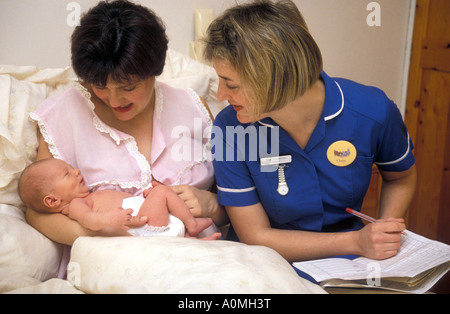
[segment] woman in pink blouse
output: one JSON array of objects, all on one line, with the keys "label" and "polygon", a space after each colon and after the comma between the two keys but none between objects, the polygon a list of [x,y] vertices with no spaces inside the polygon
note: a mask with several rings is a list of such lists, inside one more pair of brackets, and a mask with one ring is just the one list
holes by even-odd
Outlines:
[{"label": "woman in pink blouse", "polygon": [[[101,2],[85,14],[72,36],[72,66],[81,83],[77,83],[71,88],[43,102],[31,116],[38,123],[41,134],[37,160],[51,157],[64,160],[73,167],[80,169],[90,190],[113,189],[139,195],[154,180],[170,186],[185,202],[195,216],[211,217],[218,226],[227,221],[225,211],[218,205],[216,195],[208,191],[215,183],[210,155],[210,138],[199,135],[213,123],[205,102],[192,90],[178,90],[156,81],[155,77],[162,73],[168,42],[163,24],[153,12],[139,5],[120,0],[112,2]],[[76,222],[61,214],[47,215],[27,210],[27,221],[35,228],[54,241],[70,245],[80,236],[110,235],[115,236],[124,234],[122,230],[105,230],[94,232],[84,228]]]}]

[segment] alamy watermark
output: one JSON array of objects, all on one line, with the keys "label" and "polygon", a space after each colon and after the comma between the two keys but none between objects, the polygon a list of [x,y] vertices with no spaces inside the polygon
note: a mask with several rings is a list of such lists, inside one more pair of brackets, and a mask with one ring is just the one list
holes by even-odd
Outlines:
[{"label": "alamy watermark", "polygon": [[[224,131],[220,128],[216,126],[211,126],[203,129],[201,118],[194,118],[193,132],[188,126],[182,125],[174,127],[171,133],[171,137],[176,140],[171,149],[171,154],[172,160],[177,162],[184,161],[191,162],[212,161],[259,161],[261,156],[266,157],[270,157],[279,156],[279,126],[272,127],[251,125],[244,127],[240,125],[236,126],[226,126]],[[272,172],[277,170],[278,166],[272,165],[260,167],[262,172]],[[205,148],[204,143],[210,141],[210,147]],[[224,153],[224,146],[226,149]]]},{"label": "alamy watermark", "polygon": [[370,11],[366,19],[367,25],[371,27],[380,27],[381,25],[381,7],[379,3],[377,2],[370,2],[367,6],[367,11]]},{"label": "alamy watermark", "polygon": [[[366,21],[368,26],[373,27],[375,26],[380,27],[381,25],[381,7],[379,3],[375,1],[369,2],[366,7],[366,10],[371,12],[367,16]],[[80,26],[81,10],[81,5],[77,2],[74,1],[67,4],[66,9],[69,12],[66,19],[67,25],[71,27]]]},{"label": "alamy watermark", "polygon": [[69,13],[67,16],[66,21],[68,26],[73,27],[78,26],[80,25],[81,11],[81,7],[79,3],[77,2],[71,2],[67,4],[66,9]]},{"label": "alamy watermark", "polygon": [[380,287],[381,285],[381,266],[378,262],[373,262],[368,264],[367,263],[366,270],[368,274],[366,278],[366,282],[369,287]]},{"label": "alamy watermark", "polygon": [[81,265],[76,262],[70,262],[67,267],[67,279],[72,285],[76,287],[80,287],[81,285]]}]

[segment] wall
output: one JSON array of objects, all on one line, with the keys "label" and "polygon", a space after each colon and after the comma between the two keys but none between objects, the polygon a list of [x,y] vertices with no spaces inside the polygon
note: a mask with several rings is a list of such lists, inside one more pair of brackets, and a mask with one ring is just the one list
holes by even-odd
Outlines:
[{"label": "wall", "polygon": [[[302,12],[323,53],[325,69],[329,75],[349,78],[363,83],[380,87],[404,110],[404,98],[405,74],[409,64],[408,41],[411,31],[412,12],[414,11],[415,0],[377,0],[381,11],[381,26],[369,27],[366,20],[371,11],[367,11],[367,5],[374,1],[364,0],[294,0]],[[90,0],[0,0],[0,64],[31,65],[42,67],[62,67],[70,65],[70,48],[69,39],[74,27],[67,24],[67,17],[72,11],[67,11],[67,5],[72,2],[78,3],[83,12],[97,2]],[[212,8],[216,15],[241,0],[139,0],[141,4],[149,6],[162,17],[166,24],[168,34],[171,40],[169,47],[188,55],[188,43],[194,39],[194,9],[199,8]]]}]

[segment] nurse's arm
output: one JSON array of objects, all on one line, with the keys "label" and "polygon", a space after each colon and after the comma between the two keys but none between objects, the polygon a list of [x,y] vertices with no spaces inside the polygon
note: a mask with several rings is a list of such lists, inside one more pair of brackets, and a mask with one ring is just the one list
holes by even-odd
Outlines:
[{"label": "nurse's arm", "polygon": [[259,203],[255,205],[244,207],[226,207],[228,215],[237,234],[241,242],[251,245],[260,245],[270,247],[276,251],[287,260],[291,262],[323,258],[341,255],[362,255],[357,244],[357,232],[335,233],[320,233],[303,231],[275,229],[271,228],[269,220],[265,211],[262,205]]},{"label": "nurse's arm", "polygon": [[407,211],[413,197],[415,190],[417,177],[416,172],[416,167],[414,164],[409,170],[402,172],[392,172],[380,171],[383,180],[380,198],[380,212],[379,219],[396,218],[403,218]]}]

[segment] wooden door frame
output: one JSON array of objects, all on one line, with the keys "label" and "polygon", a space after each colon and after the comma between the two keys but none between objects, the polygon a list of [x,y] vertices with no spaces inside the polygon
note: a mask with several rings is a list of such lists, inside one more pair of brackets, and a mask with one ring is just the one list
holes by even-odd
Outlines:
[{"label": "wooden door frame", "polygon": [[405,118],[405,122],[408,128],[408,131],[414,143],[417,132],[417,123],[419,115],[420,107],[421,87],[423,70],[421,69],[420,63],[422,52],[422,40],[426,37],[428,25],[428,20],[430,0],[417,0],[415,8],[415,18],[411,49],[411,59],[409,67],[409,71],[406,97]]}]

